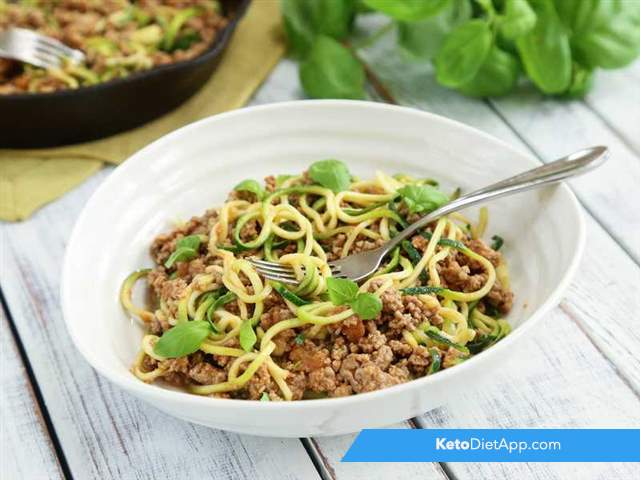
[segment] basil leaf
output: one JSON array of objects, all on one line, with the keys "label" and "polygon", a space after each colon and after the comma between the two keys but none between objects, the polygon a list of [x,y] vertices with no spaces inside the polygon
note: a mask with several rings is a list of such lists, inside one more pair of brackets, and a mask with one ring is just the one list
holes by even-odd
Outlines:
[{"label": "basil leaf", "polygon": [[574,61],[572,72],[572,76],[570,85],[564,95],[569,98],[580,98],[590,91],[593,85],[593,70],[582,66]]},{"label": "basil leaf", "polygon": [[351,175],[346,165],[341,161],[333,159],[318,161],[312,164],[309,169],[309,175],[312,180],[324,187],[328,188],[334,192],[337,193],[348,189],[351,183]]},{"label": "basil leaf", "polygon": [[308,3],[304,0],[281,0],[281,7],[284,29],[287,36],[290,52],[297,57],[302,57],[310,50],[315,34],[308,11]]},{"label": "basil leaf", "polygon": [[640,2],[636,1],[614,0],[584,0],[578,1],[568,0],[564,2],[556,1],[559,16],[572,31],[571,44],[576,58],[580,64],[587,68],[601,67],[606,69],[621,68],[632,62],[640,53]]},{"label": "basil leaf", "polygon": [[349,34],[352,29],[355,16],[355,0],[315,0],[310,2],[307,0],[301,0],[308,4],[310,16],[316,32],[339,40],[344,38]]},{"label": "basil leaf", "polygon": [[481,19],[475,19],[465,22],[457,27],[448,35],[435,59],[436,77],[440,84],[450,87],[458,87],[470,81],[480,69],[490,51],[492,42],[492,35],[489,23]]},{"label": "basil leaf", "polygon": [[535,27],[529,32],[516,40],[516,45],[526,72],[536,86],[542,91],[549,94],[560,93],[568,88],[571,77],[571,54],[568,35],[558,17],[551,0],[536,0],[532,5],[538,17]]},{"label": "basil leaf", "polygon": [[270,397],[269,396],[266,392],[263,392],[260,398],[260,401],[270,401]]},{"label": "basil leaf", "polygon": [[209,323],[205,321],[188,321],[190,322],[181,323],[173,327],[164,333],[154,347],[154,352],[161,356],[169,358],[175,358],[187,355],[197,351],[202,343],[207,337],[211,331]]},{"label": "basil leaf", "polygon": [[283,18],[284,28],[288,38],[290,49],[294,56],[304,58],[311,48],[317,35],[321,34],[338,39],[342,39],[351,31],[355,14],[355,0],[281,0],[281,7]]},{"label": "basil leaf", "polygon": [[199,248],[201,243],[201,239],[199,235],[190,235],[182,238],[176,242],[176,248],[189,248],[197,251]]},{"label": "basil leaf", "polygon": [[265,195],[265,191],[258,181],[252,179],[248,179],[241,182],[233,188],[236,191],[246,191],[255,194],[258,200],[259,201],[263,199]]},{"label": "basil leaf", "polygon": [[335,305],[344,305],[355,300],[358,294],[358,287],[356,283],[350,280],[331,277],[327,278],[327,288],[330,301]]},{"label": "basil leaf", "polygon": [[239,336],[240,345],[245,352],[250,352],[253,348],[257,340],[257,338],[252,324],[251,319],[246,319],[242,324],[240,329]]},{"label": "basil leaf", "polygon": [[399,22],[397,26],[399,48],[413,60],[430,60],[436,55],[450,31],[470,18],[472,10],[469,0],[453,0],[447,3],[443,10],[434,15],[418,22]]},{"label": "basil leaf", "polygon": [[483,65],[472,80],[462,85],[458,90],[463,94],[476,97],[484,97],[504,95],[511,92],[516,85],[519,75],[519,64],[515,56],[498,48],[497,46],[493,46]]},{"label": "basil leaf", "polygon": [[503,246],[504,242],[503,238],[498,235],[494,235],[493,237],[492,235],[492,241],[491,248],[496,251],[497,251]]},{"label": "basil leaf", "polygon": [[504,17],[500,21],[499,31],[506,39],[513,40],[527,33],[533,29],[535,25],[537,17],[527,0],[506,0]]},{"label": "basil leaf", "polygon": [[397,190],[404,202],[411,213],[420,213],[432,211],[447,203],[449,199],[443,192],[429,185],[407,185]]},{"label": "basil leaf", "polygon": [[364,68],[348,49],[328,36],[319,36],[314,43],[307,58],[300,66],[299,74],[302,85],[306,93],[312,98],[330,98],[363,99],[365,95],[364,85],[365,81],[365,75]]},{"label": "basil leaf", "polygon": [[197,257],[198,255],[197,251],[192,248],[184,247],[180,247],[175,250],[166,261],[164,265],[167,268],[171,268],[176,262],[181,261],[186,261],[191,260]]},{"label": "basil leaf", "polygon": [[448,4],[450,0],[364,0],[363,3],[373,9],[381,12],[397,20],[406,21],[417,21],[436,14]]},{"label": "basil leaf", "polygon": [[351,302],[350,305],[354,312],[363,320],[375,319],[382,309],[382,302],[377,296],[371,293],[359,293],[354,301]]}]

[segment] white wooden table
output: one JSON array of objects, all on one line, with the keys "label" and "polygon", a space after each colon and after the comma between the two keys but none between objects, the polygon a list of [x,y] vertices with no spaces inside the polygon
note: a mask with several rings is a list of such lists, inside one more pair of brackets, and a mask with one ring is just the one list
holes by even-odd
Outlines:
[{"label": "white wooden table", "polygon": [[[65,329],[59,303],[59,285],[63,255],[68,235],[84,203],[113,169],[107,167],[78,188],[38,212],[27,222],[1,225],[1,283],[3,298],[1,315],[0,440],[0,479],[188,479],[192,478],[327,479],[568,479],[640,479],[640,464],[509,464],[435,463],[413,464],[340,464],[340,459],[355,436],[311,439],[268,439],[227,433],[185,423],[148,408],[117,389],[91,369],[75,349]],[[626,70],[599,74],[596,89],[583,101],[563,102],[525,93],[494,101],[471,100],[437,86],[421,69],[398,64],[398,55],[391,55],[384,44],[364,55],[381,78],[394,86],[390,89],[398,102],[440,114],[479,128],[545,161],[587,145],[604,144],[612,149],[612,159],[604,168],[571,184],[585,210],[587,221],[587,247],[580,269],[565,299],[543,322],[539,333],[521,344],[521,351],[482,388],[470,388],[462,398],[396,427],[406,428],[557,427],[640,427],[640,116],[640,63]],[[253,99],[254,104],[301,98],[295,65],[284,59]]]}]

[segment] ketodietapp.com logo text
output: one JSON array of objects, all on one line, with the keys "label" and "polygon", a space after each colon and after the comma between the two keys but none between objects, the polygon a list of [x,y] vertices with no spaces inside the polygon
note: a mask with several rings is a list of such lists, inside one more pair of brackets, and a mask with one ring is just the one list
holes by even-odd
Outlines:
[{"label": "ketodietapp.com logo text", "polygon": [[535,441],[531,442],[523,441],[510,441],[503,437],[499,439],[486,440],[483,438],[471,437],[462,441],[458,438],[454,439],[449,439],[446,437],[435,437],[435,449],[449,451],[466,451],[485,450],[506,451],[511,454],[515,452],[520,453],[529,450],[561,450],[561,443],[558,441]]},{"label": "ketodietapp.com logo text", "polygon": [[344,462],[551,462],[640,462],[640,429],[557,429],[366,429],[361,432],[343,458]]}]

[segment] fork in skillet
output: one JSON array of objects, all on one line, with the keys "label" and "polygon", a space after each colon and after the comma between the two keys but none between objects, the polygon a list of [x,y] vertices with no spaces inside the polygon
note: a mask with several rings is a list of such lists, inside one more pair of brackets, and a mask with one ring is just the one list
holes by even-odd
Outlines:
[{"label": "fork in skillet", "polygon": [[13,27],[0,32],[0,58],[7,58],[17,60],[37,66],[45,69],[62,67],[63,59],[67,59],[73,63],[81,63],[85,58],[84,53],[78,50],[69,47],[55,39],[27,29],[17,28]]}]

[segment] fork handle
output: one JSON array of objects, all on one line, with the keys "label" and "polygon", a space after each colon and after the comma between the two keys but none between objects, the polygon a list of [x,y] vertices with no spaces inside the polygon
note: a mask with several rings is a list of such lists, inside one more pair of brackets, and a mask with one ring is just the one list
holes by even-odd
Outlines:
[{"label": "fork handle", "polygon": [[604,163],[610,154],[606,146],[597,146],[578,151],[567,156],[539,167],[535,168],[462,196],[457,199],[426,215],[403,230],[383,246],[384,254],[388,253],[402,241],[412,236],[423,227],[441,217],[465,208],[494,199],[510,195],[560,181],[567,178],[585,173],[598,167]]}]

